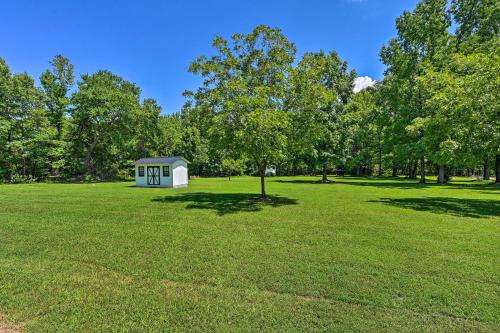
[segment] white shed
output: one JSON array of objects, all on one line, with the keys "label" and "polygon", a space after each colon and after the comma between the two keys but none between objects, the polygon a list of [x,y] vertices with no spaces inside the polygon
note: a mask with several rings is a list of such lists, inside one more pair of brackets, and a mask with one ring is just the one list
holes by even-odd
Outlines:
[{"label": "white shed", "polygon": [[135,172],[136,186],[141,187],[187,187],[188,183],[188,161],[179,156],[175,156],[171,157],[142,158],[134,162],[135,168]]}]

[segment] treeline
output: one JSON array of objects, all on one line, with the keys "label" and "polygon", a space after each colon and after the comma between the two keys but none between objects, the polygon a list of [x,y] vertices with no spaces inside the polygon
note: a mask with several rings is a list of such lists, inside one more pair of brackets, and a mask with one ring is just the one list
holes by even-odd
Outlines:
[{"label": "treeline", "polygon": [[48,179],[79,179],[86,177],[93,179],[110,179],[120,177],[129,177],[130,162],[142,156],[162,154],[182,153],[183,145],[172,148],[173,135],[184,135],[179,132],[171,133],[177,124],[177,116],[167,117],[161,115],[161,109],[153,99],[140,99],[140,89],[134,84],[108,71],[99,71],[90,75],[83,73],[77,83],[74,78],[73,66],[67,58],[58,55],[50,62],[51,67],[40,76],[41,87],[35,86],[34,79],[25,73],[11,73],[5,61],[0,58],[0,178],[5,182],[23,182]]},{"label": "treeline", "polygon": [[229,41],[217,36],[212,43],[217,53],[211,57],[200,57],[189,67],[190,71],[203,77],[203,84],[195,91],[184,93],[188,101],[179,113],[165,116],[154,99],[142,99],[140,87],[108,71],[84,74],[76,81],[70,60],[58,55],[50,63],[51,67],[41,75],[39,88],[28,74],[11,73],[5,61],[0,59],[0,177],[5,183],[47,179],[116,178],[130,176],[131,161],[146,156],[181,155],[191,161],[190,174],[206,176],[248,173],[262,176],[262,194],[265,195],[264,176],[267,166],[276,165],[279,174],[322,174],[325,182],[328,173],[339,170],[358,175],[406,175],[424,182],[426,174],[437,174],[441,183],[451,176],[476,174],[480,169],[484,179],[489,179],[492,169],[496,169],[496,182],[500,181],[499,93],[500,89],[499,7],[494,0],[422,0],[412,12],[405,12],[396,21],[398,34],[381,49],[381,60],[387,67],[385,78],[374,86],[355,94],[353,90],[356,73],[334,52],[309,52],[296,62],[296,47],[276,28],[258,26],[249,34],[234,34]]}]

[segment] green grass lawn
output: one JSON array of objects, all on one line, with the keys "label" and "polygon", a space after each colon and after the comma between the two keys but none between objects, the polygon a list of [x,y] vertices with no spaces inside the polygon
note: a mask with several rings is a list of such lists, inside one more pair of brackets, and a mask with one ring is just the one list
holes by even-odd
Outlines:
[{"label": "green grass lawn", "polygon": [[252,199],[259,193],[259,178],[241,177],[231,179],[194,179],[187,189],[157,189],[137,188],[128,183],[0,185],[0,321],[18,325],[26,331],[293,331],[500,331],[500,187],[461,180],[444,186],[433,184],[422,186],[408,180],[371,179],[346,177],[329,184],[319,184],[314,177],[288,177],[267,179],[267,193],[277,196],[273,203],[258,203]]}]

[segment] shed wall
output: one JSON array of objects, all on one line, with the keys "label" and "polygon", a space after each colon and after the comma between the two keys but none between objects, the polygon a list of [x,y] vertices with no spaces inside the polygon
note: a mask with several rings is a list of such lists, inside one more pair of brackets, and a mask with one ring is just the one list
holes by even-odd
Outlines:
[{"label": "shed wall", "polygon": [[173,171],[172,173],[173,177],[173,187],[184,187],[188,185],[188,171],[187,164],[184,160],[179,160],[174,163],[172,167]]},{"label": "shed wall", "polygon": [[[136,186],[141,187],[172,187],[173,170],[173,166],[166,164],[146,164],[142,165],[135,165],[135,174]],[[160,166],[160,185],[148,185],[147,180],[147,166]],[[163,166],[170,166],[169,176],[163,176]],[[139,167],[144,167],[144,177],[139,177]]]}]

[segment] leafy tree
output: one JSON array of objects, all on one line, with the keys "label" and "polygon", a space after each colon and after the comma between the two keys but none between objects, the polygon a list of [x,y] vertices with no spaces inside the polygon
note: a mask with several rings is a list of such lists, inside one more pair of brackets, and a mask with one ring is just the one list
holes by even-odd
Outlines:
[{"label": "leafy tree", "polygon": [[500,7],[497,0],[451,0],[451,12],[455,21],[457,24],[456,36],[459,44],[472,38],[476,40],[479,43],[486,41],[498,36],[500,32]]},{"label": "leafy tree", "polygon": [[395,150],[405,151],[409,154],[419,156],[421,177],[420,182],[425,183],[425,155],[429,152],[429,148],[425,146],[424,129],[421,125],[425,123],[425,119],[433,116],[424,107],[425,102],[422,92],[422,88],[417,81],[417,77],[421,75],[425,66],[440,67],[449,44],[450,37],[448,31],[451,23],[446,0],[422,0],[413,12],[406,12],[397,19],[396,25],[398,33],[397,37],[381,50],[381,60],[388,66],[386,74],[390,79],[390,88],[395,90],[389,94],[393,115],[393,129],[397,138]]},{"label": "leafy tree", "polygon": [[56,55],[50,63],[52,68],[46,71],[41,75],[40,80],[44,94],[44,101],[49,122],[51,127],[55,129],[54,136],[51,138],[52,146],[49,157],[50,161],[50,165],[49,169],[51,174],[55,175],[59,175],[61,170],[65,167],[67,156],[67,144],[64,131],[70,104],[70,100],[68,94],[74,83],[73,66],[68,59],[60,55]]},{"label": "leafy tree", "polygon": [[317,53],[306,53],[295,69],[292,78],[293,88],[290,99],[291,109],[295,111],[293,115],[293,138],[301,144],[295,146],[302,148],[301,153],[310,152],[322,167],[323,172],[322,181],[327,182],[327,171],[330,163],[340,161],[343,155],[341,141],[343,128],[341,123],[342,115],[345,106],[352,94],[356,75],[354,71],[348,71],[346,62],[340,59],[336,52],[325,53],[321,51]]},{"label": "leafy tree", "polygon": [[214,171],[209,169],[218,169],[214,165],[216,161],[213,160],[214,154],[214,150],[218,152],[219,148],[216,144],[212,144],[211,139],[212,120],[213,116],[211,111],[200,104],[193,106],[188,102],[183,108],[180,115],[181,127],[180,137],[179,154],[186,158],[191,162],[190,167],[193,173],[199,175],[210,173]]},{"label": "leafy tree", "polygon": [[109,71],[99,71],[91,75],[85,74],[81,76],[82,80],[78,84],[78,91],[72,95],[72,103],[75,107],[71,111],[71,129],[70,138],[73,145],[72,152],[79,161],[76,168],[88,175],[95,177],[108,177],[116,175],[121,168],[127,163],[128,155],[126,151],[127,143],[132,138],[133,124],[133,118],[140,106],[139,101],[140,88]]},{"label": "leafy tree", "polygon": [[154,99],[148,98],[143,101],[141,106],[137,108],[132,108],[135,112],[133,115],[133,128],[131,129],[133,138],[132,138],[131,142],[133,146],[131,150],[134,152],[131,157],[135,160],[147,156],[153,156],[158,154],[159,150],[158,148],[162,139],[160,126],[159,125],[161,108]]},{"label": "leafy tree", "polygon": [[[470,106],[484,100],[491,101],[490,96],[494,96],[498,90],[497,78],[491,70],[496,70],[495,63],[498,59],[498,52],[500,41],[500,7],[497,1],[491,0],[468,0],[460,1],[452,0],[451,12],[456,23],[456,36],[457,45],[456,54],[452,61],[448,74],[452,73],[453,80],[458,80],[465,84],[470,85],[468,89],[463,89],[461,98],[470,101],[466,104]],[[498,151],[498,139],[497,114],[498,106],[485,103],[479,105],[475,105],[468,114],[475,114],[470,123],[474,125],[475,131],[470,131],[471,138],[475,138],[474,144],[469,144],[468,148],[476,152],[471,154],[477,157],[483,164],[483,179],[489,179],[489,167],[491,156],[495,156],[496,182],[500,182],[500,155]],[[482,86],[476,85],[483,78]]]},{"label": "leafy tree", "polygon": [[[159,155],[165,156],[176,155],[183,155],[181,152],[181,148],[183,135],[182,130],[182,123],[181,119],[180,114],[172,114],[170,115],[161,115],[159,119],[158,124],[160,134],[158,145]],[[185,157],[187,158],[187,154]]]},{"label": "leafy tree", "polygon": [[285,100],[288,83],[288,78],[295,55],[295,46],[285,38],[279,29],[259,25],[249,34],[233,34],[231,43],[221,37],[216,37],[213,42],[218,54],[210,58],[200,57],[189,67],[192,72],[201,74],[204,78],[203,87],[199,89],[195,95],[195,100],[204,100],[203,104],[210,105],[214,114],[214,126],[221,135],[217,136],[219,146],[224,146],[234,154],[248,156],[257,169],[261,179],[261,197],[266,198],[265,183],[265,171],[267,166],[283,157],[287,144],[287,133],[290,122],[289,114],[285,108]]},{"label": "leafy tree", "polygon": [[51,70],[47,70],[41,75],[40,79],[45,95],[45,101],[49,118],[51,125],[57,129],[57,138],[60,139],[62,134],[62,129],[65,118],[70,102],[68,95],[69,91],[74,83],[73,66],[68,59],[60,55],[56,55],[52,61],[50,61],[52,68]]},{"label": "leafy tree", "polygon": [[45,177],[48,173],[49,163],[49,157],[51,149],[51,138],[53,134],[50,129],[46,113],[43,107],[43,96],[40,90],[35,87],[33,78],[26,74],[11,74],[5,62],[0,61],[0,102],[2,106],[0,117],[0,133],[1,141],[0,154],[2,158],[1,166],[3,175],[8,181],[13,181],[13,176],[17,179],[24,179]]},{"label": "leafy tree", "polygon": [[9,159],[10,154],[8,148],[9,144],[12,140],[12,129],[15,121],[15,117],[12,108],[12,75],[8,66],[4,60],[0,57],[0,177],[4,178],[8,178],[11,173],[11,169]]},{"label": "leafy tree", "polygon": [[433,118],[428,120],[427,131],[434,134],[428,138],[434,140],[434,159],[438,161],[443,159],[457,167],[469,167],[479,164],[484,164],[484,179],[489,180],[489,161],[491,157],[500,155],[500,128],[497,120],[500,107],[499,100],[500,83],[497,76],[500,71],[500,56],[495,54],[477,52],[469,54],[454,54],[448,67],[438,72],[430,69],[420,80],[425,83],[426,90],[429,95],[428,102],[428,107],[436,111]]},{"label": "leafy tree", "polygon": [[242,175],[245,168],[245,163],[247,162],[243,159],[234,159],[229,157],[222,160],[222,169],[225,175],[227,175],[230,181],[232,175]]},{"label": "leafy tree", "polygon": [[367,170],[371,170],[373,164],[378,163],[378,175],[382,176],[383,143],[383,138],[385,119],[377,100],[377,92],[375,88],[368,88],[356,93],[347,105],[343,120],[348,132],[348,147],[349,154],[347,160],[347,164],[355,168],[360,175],[360,169]]}]

